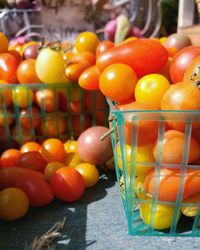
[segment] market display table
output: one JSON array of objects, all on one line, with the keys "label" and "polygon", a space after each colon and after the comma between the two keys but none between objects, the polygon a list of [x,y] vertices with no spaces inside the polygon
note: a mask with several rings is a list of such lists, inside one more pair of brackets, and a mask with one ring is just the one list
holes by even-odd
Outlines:
[{"label": "market display table", "polygon": [[46,207],[36,209],[30,209],[27,215],[18,221],[8,223],[0,220],[0,250],[28,250],[35,237],[40,236],[50,229],[56,221],[61,221],[66,218],[65,226],[62,231],[63,235],[57,239],[51,249],[64,250],[82,250],[86,249],[91,250],[103,250],[107,249],[112,250],[155,250],[159,249],[166,250],[176,250],[200,249],[200,238],[146,237],[135,237],[128,235],[126,219],[121,200],[120,201],[119,191],[114,172],[110,171],[102,175],[98,184],[93,188],[86,191],[82,199],[75,203],[71,204],[63,203],[56,200],[53,203]]}]

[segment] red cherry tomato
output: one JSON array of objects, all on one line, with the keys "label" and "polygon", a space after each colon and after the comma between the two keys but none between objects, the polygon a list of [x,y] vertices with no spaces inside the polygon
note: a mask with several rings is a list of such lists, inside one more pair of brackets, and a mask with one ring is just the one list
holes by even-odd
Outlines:
[{"label": "red cherry tomato", "polygon": [[45,168],[47,164],[46,160],[45,160],[39,152],[26,152],[21,155],[18,161],[18,166],[25,168],[31,169],[43,173]]},{"label": "red cherry tomato", "polygon": [[170,65],[170,76],[173,83],[175,83],[183,81],[184,75],[184,74],[186,70],[194,59],[199,56],[200,56],[200,46],[189,46],[182,49],[178,52],[175,55]]},{"label": "red cherry tomato", "polygon": [[1,154],[1,158],[3,166],[4,167],[14,167],[18,166],[18,161],[21,155],[21,154],[20,150],[14,149],[9,149],[5,151],[4,151],[2,155]]},{"label": "red cherry tomato", "polygon": [[40,207],[44,206],[48,204],[52,201],[54,197],[53,192],[51,187],[46,181],[39,179],[31,179],[33,180],[29,180],[19,181],[15,186],[25,192],[29,199],[30,205],[30,206],[35,207]]},{"label": "red cherry tomato", "polygon": [[42,118],[38,109],[34,107],[32,107],[31,111],[27,108],[22,109],[20,112],[20,120],[22,127],[27,128],[25,129],[35,128],[39,127],[41,125],[42,119]]},{"label": "red cherry tomato", "polygon": [[54,192],[55,196],[59,199],[63,201],[69,202],[73,202],[79,199],[83,195],[85,187],[83,178],[79,172],[73,168],[69,167],[64,167],[59,169],[52,175],[51,180],[51,186]]},{"label": "red cherry tomato", "polygon": [[14,55],[7,53],[3,53],[1,54],[0,55],[0,79],[5,80],[11,83],[16,83],[18,82],[17,75],[17,70],[19,63],[19,62]]}]

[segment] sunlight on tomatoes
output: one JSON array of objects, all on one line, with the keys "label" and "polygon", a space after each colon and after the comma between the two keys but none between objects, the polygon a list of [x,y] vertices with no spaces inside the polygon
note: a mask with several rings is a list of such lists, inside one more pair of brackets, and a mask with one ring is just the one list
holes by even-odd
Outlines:
[{"label": "sunlight on tomatoes", "polygon": [[55,162],[53,161],[63,162],[65,157],[65,150],[64,145],[61,141],[57,139],[52,138],[44,141],[42,145],[41,152],[42,155],[47,162]]},{"label": "sunlight on tomatoes", "polygon": [[82,164],[78,164],[75,168],[82,176],[84,181],[85,187],[88,188],[95,186],[99,179],[99,173],[95,165],[93,165],[89,163],[80,163]]},{"label": "sunlight on tomatoes", "polygon": [[[131,167],[135,168],[135,175],[137,176],[144,175],[148,173],[152,170],[152,167],[148,166],[148,164],[155,163],[155,160],[153,154],[153,144],[149,144],[142,147],[137,147],[136,156],[135,161],[134,159],[131,163],[131,159],[133,152],[134,148],[130,148],[132,147],[129,145],[125,145],[124,159],[127,164],[128,170],[129,175],[130,173],[130,169]],[[117,147],[117,158],[118,158],[117,162],[118,166],[122,171],[124,167],[125,167],[124,162],[122,159],[121,149],[119,144]],[[143,164],[145,165],[140,165]]]},{"label": "sunlight on tomatoes", "polygon": [[17,188],[11,187],[9,188],[3,189],[0,193],[0,218],[7,221],[12,221],[18,219],[22,217],[28,212],[29,206],[29,201],[27,195],[21,190]]},{"label": "sunlight on tomatoes", "polygon": [[137,83],[135,89],[135,95],[136,101],[148,104],[156,105],[154,106],[158,109],[160,108],[161,100],[164,94],[168,88],[169,88],[170,84],[166,77],[163,76],[159,74],[152,74],[142,77]]},{"label": "sunlight on tomatoes", "polygon": [[83,178],[79,172],[73,168],[69,167],[59,168],[52,176],[51,179],[51,185],[53,190],[56,197],[61,200],[67,202],[73,202],[81,198],[81,197],[84,193],[85,187]]},{"label": "sunlight on tomatoes", "polygon": [[75,42],[75,47],[78,53],[79,52],[88,51],[93,53],[94,54],[95,54],[97,46],[99,43],[99,39],[96,34],[92,33],[93,32],[85,31],[87,32],[83,32],[78,35]]},{"label": "sunlight on tomatoes", "polygon": [[17,76],[18,80],[20,83],[29,84],[40,83],[40,81],[36,73],[35,66],[35,59],[27,59],[23,61],[22,61],[19,66],[17,70]]},{"label": "sunlight on tomatoes", "polygon": [[104,52],[114,47],[115,46],[113,42],[109,41],[105,41],[107,40],[103,41],[100,41],[96,49],[96,57],[98,57],[100,55]]},{"label": "sunlight on tomatoes", "polygon": [[16,83],[18,82],[17,77],[17,70],[19,63],[19,62],[14,55],[7,53],[4,53],[0,54],[0,79],[3,80],[7,81],[11,83]]},{"label": "sunlight on tomatoes", "polygon": [[[150,204],[142,204],[144,203],[140,204],[140,215],[144,223],[155,229],[161,230],[169,228],[171,226],[173,219],[174,211],[174,207],[169,205],[156,204],[156,205],[155,209],[153,213],[151,213],[152,209],[152,205]],[[152,217],[152,222],[151,220]],[[154,217],[154,221],[153,219]]]},{"label": "sunlight on tomatoes", "polygon": [[100,71],[99,70],[95,64],[94,66],[90,67],[83,71],[78,80],[79,86],[86,90],[98,90],[99,88]]},{"label": "sunlight on tomatoes", "polygon": [[125,101],[134,96],[134,92],[137,80],[137,77],[135,73],[130,66],[124,64],[118,63],[117,64],[113,64],[106,68],[101,74],[99,83],[99,87],[102,93],[107,97],[114,101],[119,102]]},{"label": "sunlight on tomatoes", "polygon": [[3,167],[14,167],[18,166],[18,161],[21,155],[21,154],[20,150],[16,149],[9,149],[5,151],[4,151],[2,155],[1,156]]},{"label": "sunlight on tomatoes", "polygon": [[21,154],[28,152],[40,152],[41,148],[40,144],[36,142],[28,142],[24,144],[23,144],[20,149]]}]

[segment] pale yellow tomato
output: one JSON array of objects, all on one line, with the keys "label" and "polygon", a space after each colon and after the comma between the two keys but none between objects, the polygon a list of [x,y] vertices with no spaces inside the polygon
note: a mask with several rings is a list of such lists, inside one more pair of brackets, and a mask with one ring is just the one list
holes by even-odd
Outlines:
[{"label": "pale yellow tomato", "polygon": [[[139,147],[137,148],[136,163],[137,161],[136,166],[136,176],[143,175],[144,175],[150,172],[151,169],[152,171],[152,167],[145,165],[145,163],[154,163],[155,161],[153,154],[153,144],[149,144],[142,147]],[[132,152],[131,147],[130,145],[125,145],[125,159],[123,160],[127,161],[129,171],[130,171],[131,163],[131,156]],[[117,155],[118,159],[117,164],[118,162],[118,166],[122,171],[123,167],[122,169],[123,164],[121,154],[120,145],[118,145],[117,148]],[[144,163],[144,165],[143,165],[142,163]],[[137,164],[138,163],[139,163],[141,164]]]}]

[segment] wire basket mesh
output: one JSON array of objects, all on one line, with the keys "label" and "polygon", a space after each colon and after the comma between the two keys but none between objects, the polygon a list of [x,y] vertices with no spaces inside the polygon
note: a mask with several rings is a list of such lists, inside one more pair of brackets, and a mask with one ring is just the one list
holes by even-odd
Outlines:
[{"label": "wire basket mesh", "polygon": [[[199,137],[199,132],[195,128],[195,124],[200,122],[200,113],[197,111],[144,111],[133,110],[131,111],[120,111],[115,108],[109,100],[110,110],[110,114],[112,118],[110,125],[115,132],[111,134],[114,156],[115,168],[121,196],[128,223],[128,230],[130,235],[149,236],[200,236],[200,207],[199,190],[194,191],[190,184],[191,179],[195,176],[197,182],[196,184],[199,188],[200,180],[200,161],[198,160],[192,163],[189,160],[191,139],[191,135]],[[169,128],[168,123],[172,122],[185,124],[185,129],[183,133],[183,154],[180,162],[176,163],[166,163],[164,159],[164,147],[165,133]],[[141,146],[141,139],[144,140],[149,137],[149,133],[156,135],[153,142]],[[141,134],[141,126],[146,126],[144,124],[149,125],[151,129],[144,130]],[[154,149],[153,153],[155,157],[149,157],[149,151],[146,149]],[[141,152],[146,154],[145,159],[141,158]],[[196,199],[190,199],[194,193],[198,198]],[[179,152],[173,152],[174,156]],[[190,192],[190,198],[186,198]],[[157,129],[154,128],[155,123]]]}]

